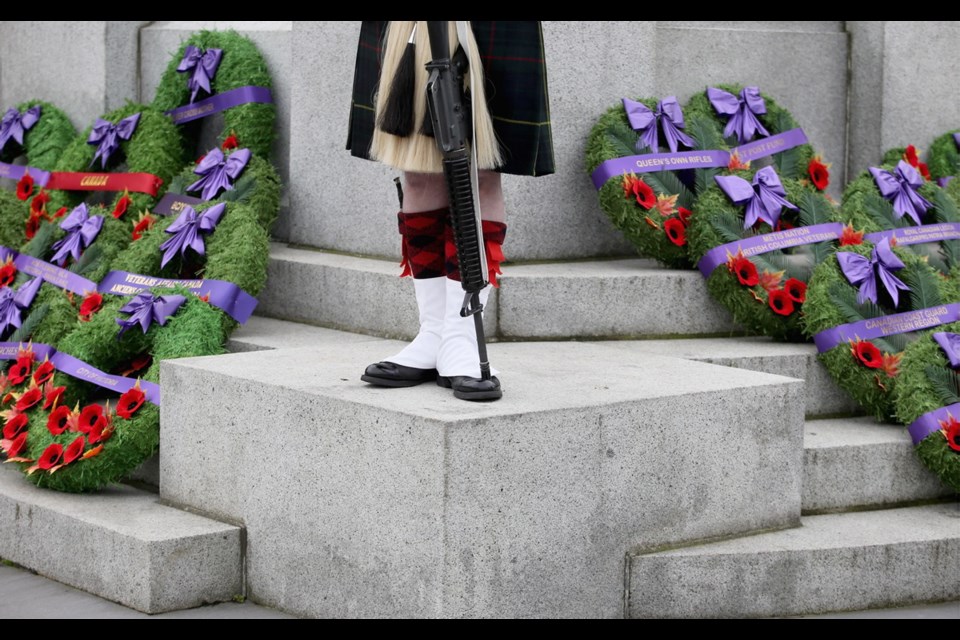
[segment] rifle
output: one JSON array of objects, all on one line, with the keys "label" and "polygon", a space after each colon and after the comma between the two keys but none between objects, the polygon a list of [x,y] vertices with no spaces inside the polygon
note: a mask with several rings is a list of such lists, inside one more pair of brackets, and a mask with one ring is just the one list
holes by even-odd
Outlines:
[{"label": "rifle", "polygon": [[[427,102],[432,132],[442,156],[443,171],[448,189],[451,217],[462,285],[465,293],[460,313],[461,317],[474,316],[482,381],[491,379],[487,354],[479,293],[489,282],[477,191],[477,173],[476,162],[471,163],[467,148],[468,138],[472,137],[473,122],[467,122],[462,83],[467,64],[467,56],[449,56],[448,21],[427,21],[432,60],[426,65],[429,75],[427,85]],[[468,23],[457,21],[457,29],[461,46],[469,47],[467,35]]]}]

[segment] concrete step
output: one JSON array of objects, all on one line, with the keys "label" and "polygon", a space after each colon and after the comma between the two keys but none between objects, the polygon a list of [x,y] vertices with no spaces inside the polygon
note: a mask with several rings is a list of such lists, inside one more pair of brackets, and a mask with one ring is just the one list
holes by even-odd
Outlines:
[{"label": "concrete step", "polygon": [[[700,272],[664,269],[647,259],[505,265],[500,289],[492,293],[486,315],[486,334],[506,340],[675,336],[730,334],[737,330],[728,312],[711,299]],[[261,295],[258,315],[394,338],[411,339],[417,332],[417,312],[410,279],[402,279],[396,262],[272,244],[267,286]]]},{"label": "concrete step", "polygon": [[804,430],[804,468],[802,509],[804,513],[819,513],[867,507],[882,507],[952,496],[952,492],[921,464],[913,449],[912,440],[904,427],[878,423],[871,417],[850,419],[831,419],[807,421]]},{"label": "concrete step", "polygon": [[703,618],[788,616],[955,600],[960,596],[960,503],[950,503],[917,507],[804,517],[799,528],[667,551],[628,554],[626,613],[631,618]]},{"label": "concrete step", "polygon": [[156,613],[193,607],[208,603],[226,601],[243,592],[241,534],[240,528],[163,505],[156,494],[118,485],[95,494],[81,495],[60,493],[37,488],[11,467],[0,470],[0,557],[58,581],[147,613]]},{"label": "concrete step", "polygon": [[494,403],[464,403],[434,384],[399,390],[369,387],[357,380],[362,367],[399,347],[401,343],[358,340],[163,362],[161,498],[244,524],[247,535],[247,590],[255,601],[299,615],[346,617],[436,617],[623,616],[624,551],[644,542],[663,544],[797,525],[800,513],[803,413],[801,380],[653,355],[641,362],[624,364],[621,355],[606,347],[580,343],[498,343],[490,346],[491,361],[503,372],[504,399]]}]

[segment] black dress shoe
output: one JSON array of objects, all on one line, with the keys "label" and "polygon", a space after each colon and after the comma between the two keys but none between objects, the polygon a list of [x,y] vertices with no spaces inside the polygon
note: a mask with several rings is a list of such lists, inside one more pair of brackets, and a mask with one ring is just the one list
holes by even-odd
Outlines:
[{"label": "black dress shoe", "polygon": [[496,400],[502,398],[502,392],[498,378],[494,376],[487,380],[465,376],[438,376],[436,379],[439,386],[453,389],[454,396],[460,399],[473,401]]},{"label": "black dress shoe", "polygon": [[383,361],[369,365],[360,380],[379,386],[394,387],[408,387],[435,380],[437,376],[437,369],[422,369],[405,366],[390,362]]}]

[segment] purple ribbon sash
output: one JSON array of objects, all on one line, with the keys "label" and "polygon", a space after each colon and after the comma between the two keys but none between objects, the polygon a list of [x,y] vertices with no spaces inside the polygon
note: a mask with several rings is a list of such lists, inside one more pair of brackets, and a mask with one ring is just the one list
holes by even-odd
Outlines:
[{"label": "purple ribbon sash", "polygon": [[198,198],[186,195],[167,192],[153,209],[152,213],[165,216],[181,214],[186,206],[193,206],[204,202],[203,198]]},{"label": "purple ribbon sash", "polygon": [[13,263],[19,271],[35,277],[42,277],[44,281],[60,288],[82,296],[97,289],[96,283],[55,265],[30,256],[25,255],[6,247],[0,246],[0,262],[5,261],[8,256],[13,257]]},{"label": "purple ribbon sash", "polygon": [[936,332],[932,336],[946,356],[950,367],[955,369],[960,367],[960,334],[949,332]]},{"label": "purple ribbon sash", "polygon": [[719,167],[725,167],[729,164],[730,156],[728,152],[716,150],[695,151],[672,153],[637,155],[607,160],[600,164],[591,176],[594,186],[598,190],[612,177],[621,176],[626,173],[649,173],[663,171],[673,171],[698,168]]},{"label": "purple ribbon sash", "polygon": [[847,342],[858,339],[864,340],[923,330],[960,320],[960,303],[953,303],[939,306],[889,315],[837,326],[814,335],[813,339],[818,351],[822,353]]},{"label": "purple ribbon sash", "polygon": [[241,324],[245,323],[252,314],[258,303],[257,299],[244,291],[234,283],[210,279],[185,280],[165,279],[119,271],[111,271],[104,278],[98,287],[98,292],[116,295],[134,295],[154,287],[163,287],[184,286],[199,296],[208,296],[211,304],[221,309]]},{"label": "purple ribbon sash", "polygon": [[731,153],[736,153],[742,163],[770,156],[799,146],[808,143],[808,139],[801,128],[796,128],[772,136],[741,145],[732,150]]},{"label": "purple ribbon sash", "polygon": [[698,262],[697,267],[704,277],[709,277],[714,270],[727,262],[729,255],[736,255],[740,250],[745,257],[766,253],[786,248],[840,239],[844,225],[840,223],[824,223],[805,227],[799,227],[792,229],[760,235],[717,246],[707,252]]},{"label": "purple ribbon sash", "polygon": [[914,444],[917,445],[929,435],[938,431],[942,428],[940,422],[947,422],[951,417],[960,420],[960,403],[956,403],[924,414],[908,426],[908,430],[912,438]]},{"label": "purple ribbon sash", "polygon": [[215,114],[230,108],[250,103],[264,103],[269,104],[274,102],[271,90],[264,87],[244,86],[205,98],[194,103],[173,109],[164,113],[172,119],[175,124],[180,124]]},{"label": "purple ribbon sash", "polygon": [[872,243],[876,244],[885,239],[895,239],[898,245],[907,245],[960,239],[960,223],[939,223],[887,230],[865,234],[864,239]]},{"label": "purple ribbon sash", "polygon": [[18,181],[29,171],[30,176],[34,179],[35,185],[42,188],[46,186],[50,179],[50,172],[41,170],[34,167],[17,165],[0,162],[0,178],[7,178]]},{"label": "purple ribbon sash", "polygon": [[[63,352],[58,351],[52,346],[39,343],[33,343],[32,348],[35,358],[40,361],[46,358],[54,365],[55,369],[78,379],[86,381],[121,394],[133,388],[136,384],[136,380],[126,377],[108,374],[78,359]],[[140,387],[148,401],[155,405],[160,406],[160,386],[156,383],[140,380]],[[13,342],[0,342],[0,359],[7,360],[15,360],[19,349],[23,345]]]}]

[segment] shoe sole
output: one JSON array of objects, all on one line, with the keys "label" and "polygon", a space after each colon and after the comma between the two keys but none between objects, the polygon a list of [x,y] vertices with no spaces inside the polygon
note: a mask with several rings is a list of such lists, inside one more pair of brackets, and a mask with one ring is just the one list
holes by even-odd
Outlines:
[{"label": "shoe sole", "polygon": [[428,382],[430,382],[434,379],[412,380],[400,380],[384,378],[380,378],[364,374],[359,378],[363,381],[378,386],[396,388],[400,388],[416,386]]},{"label": "shoe sole", "polygon": [[[486,391],[469,393],[458,390],[453,391],[454,396],[460,399],[471,401],[492,400],[496,400],[502,398],[502,389],[498,389],[493,391]],[[449,389],[453,387],[448,377],[438,376],[436,380],[438,386]]]}]

